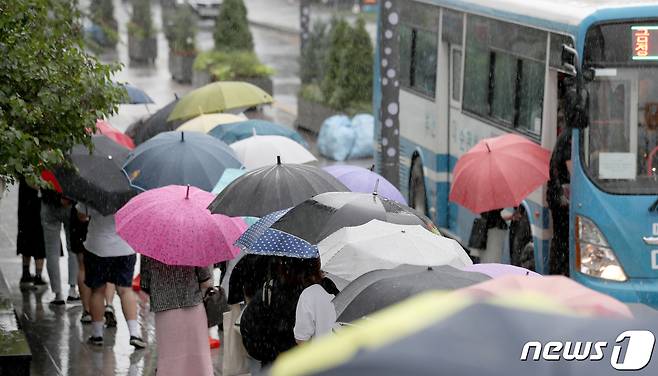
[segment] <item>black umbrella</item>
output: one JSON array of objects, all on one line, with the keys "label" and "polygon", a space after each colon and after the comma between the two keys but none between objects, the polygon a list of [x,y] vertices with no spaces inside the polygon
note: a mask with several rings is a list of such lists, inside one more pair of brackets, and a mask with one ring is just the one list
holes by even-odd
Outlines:
[{"label": "black umbrella", "polygon": [[235,180],[224,189],[208,207],[213,214],[222,214],[230,216],[247,216],[262,217],[272,212],[292,207],[318,194],[326,192],[345,192],[349,191],[343,184],[330,174],[318,167],[299,164],[281,164],[280,159],[276,165],[264,167],[248,172]]},{"label": "black umbrella", "polygon": [[447,265],[430,267],[423,266],[403,265],[393,269],[372,271],[363,275],[352,282],[333,300],[339,322],[350,322],[366,316],[424,291],[437,289],[444,290],[452,290],[472,285],[490,279],[487,275],[474,272],[463,271]]},{"label": "black umbrella", "polygon": [[129,181],[122,167],[129,153],[128,149],[120,145],[103,135],[92,136],[93,148],[91,152],[85,145],[77,145],[72,148],[69,158],[75,168],[61,167],[55,169],[54,173],[62,189],[64,195],[73,199],[84,203],[95,209],[103,215],[113,214],[136,194]]},{"label": "black umbrella", "polygon": [[160,133],[174,130],[185,121],[166,121],[169,115],[179,100],[177,98],[146,119],[137,121],[129,126],[125,133],[133,139],[136,146],[155,136]]},{"label": "black umbrella", "polygon": [[439,232],[430,219],[411,208],[397,202],[381,197],[376,194],[349,192],[328,192],[313,197],[294,207],[272,225],[271,228],[296,236],[312,244],[317,244],[322,240],[336,231],[344,227],[362,225],[374,219],[392,223],[410,225],[420,225],[431,231]]}]

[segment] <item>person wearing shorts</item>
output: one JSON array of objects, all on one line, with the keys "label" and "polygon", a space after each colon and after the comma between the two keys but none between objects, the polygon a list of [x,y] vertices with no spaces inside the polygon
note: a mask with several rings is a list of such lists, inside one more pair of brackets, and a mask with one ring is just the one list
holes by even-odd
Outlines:
[{"label": "person wearing shorts", "polygon": [[145,348],[146,344],[141,337],[137,317],[137,308],[136,297],[132,289],[132,281],[136,259],[136,255],[133,249],[116,233],[114,215],[104,216],[91,208],[78,203],[78,211],[89,218],[87,237],[84,244],[86,250],[83,257],[85,266],[85,283],[91,290],[90,308],[92,319],[92,334],[88,342],[94,345],[103,346],[103,322],[105,310],[105,292],[108,282],[115,285],[121,302],[122,310],[126,319],[130,335],[130,344],[139,349]]}]

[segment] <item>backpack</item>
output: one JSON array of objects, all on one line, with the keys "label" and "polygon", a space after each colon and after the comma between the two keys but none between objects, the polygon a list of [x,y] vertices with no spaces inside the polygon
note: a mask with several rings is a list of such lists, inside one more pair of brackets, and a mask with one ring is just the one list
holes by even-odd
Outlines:
[{"label": "backpack", "polygon": [[240,329],[245,349],[251,357],[266,364],[273,362],[279,354],[288,350],[296,345],[293,331],[295,323],[296,306],[302,291],[301,287],[296,287],[281,285],[273,281],[267,281],[257,293],[255,297],[245,308],[240,322]]}]

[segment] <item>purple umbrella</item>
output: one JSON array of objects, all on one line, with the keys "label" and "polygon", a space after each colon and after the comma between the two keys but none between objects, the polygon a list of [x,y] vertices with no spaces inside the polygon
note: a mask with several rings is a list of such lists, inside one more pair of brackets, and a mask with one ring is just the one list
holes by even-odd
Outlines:
[{"label": "purple umbrella", "polygon": [[325,167],[323,169],[335,177],[353,192],[369,193],[373,193],[376,187],[377,193],[383,197],[396,201],[407,206],[407,201],[396,187],[380,175],[370,170],[361,167],[348,165],[334,165]]},{"label": "purple umbrella", "polygon": [[489,263],[482,263],[480,264],[475,264],[467,266],[462,268],[462,270],[467,271],[476,272],[480,273],[485,274],[493,278],[509,275],[525,275],[541,277],[542,275],[524,268],[511,265],[507,264]]}]

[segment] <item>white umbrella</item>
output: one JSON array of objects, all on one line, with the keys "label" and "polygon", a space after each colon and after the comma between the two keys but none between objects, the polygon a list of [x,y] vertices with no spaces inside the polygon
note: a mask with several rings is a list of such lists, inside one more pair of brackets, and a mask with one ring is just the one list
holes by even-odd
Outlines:
[{"label": "white umbrella", "polygon": [[351,281],[368,272],[379,269],[390,269],[405,264],[427,266],[449,265],[455,267],[460,268],[473,264],[470,259],[459,243],[454,240],[433,233],[417,225],[400,225],[377,220],[373,220],[360,226],[342,228],[320,242],[318,246],[323,271]]},{"label": "white umbrella", "polygon": [[236,153],[239,159],[248,170],[255,169],[266,166],[277,164],[277,156],[281,156],[281,162],[289,164],[301,164],[318,160],[300,144],[284,136],[270,135],[254,136],[232,143],[230,146]]}]

